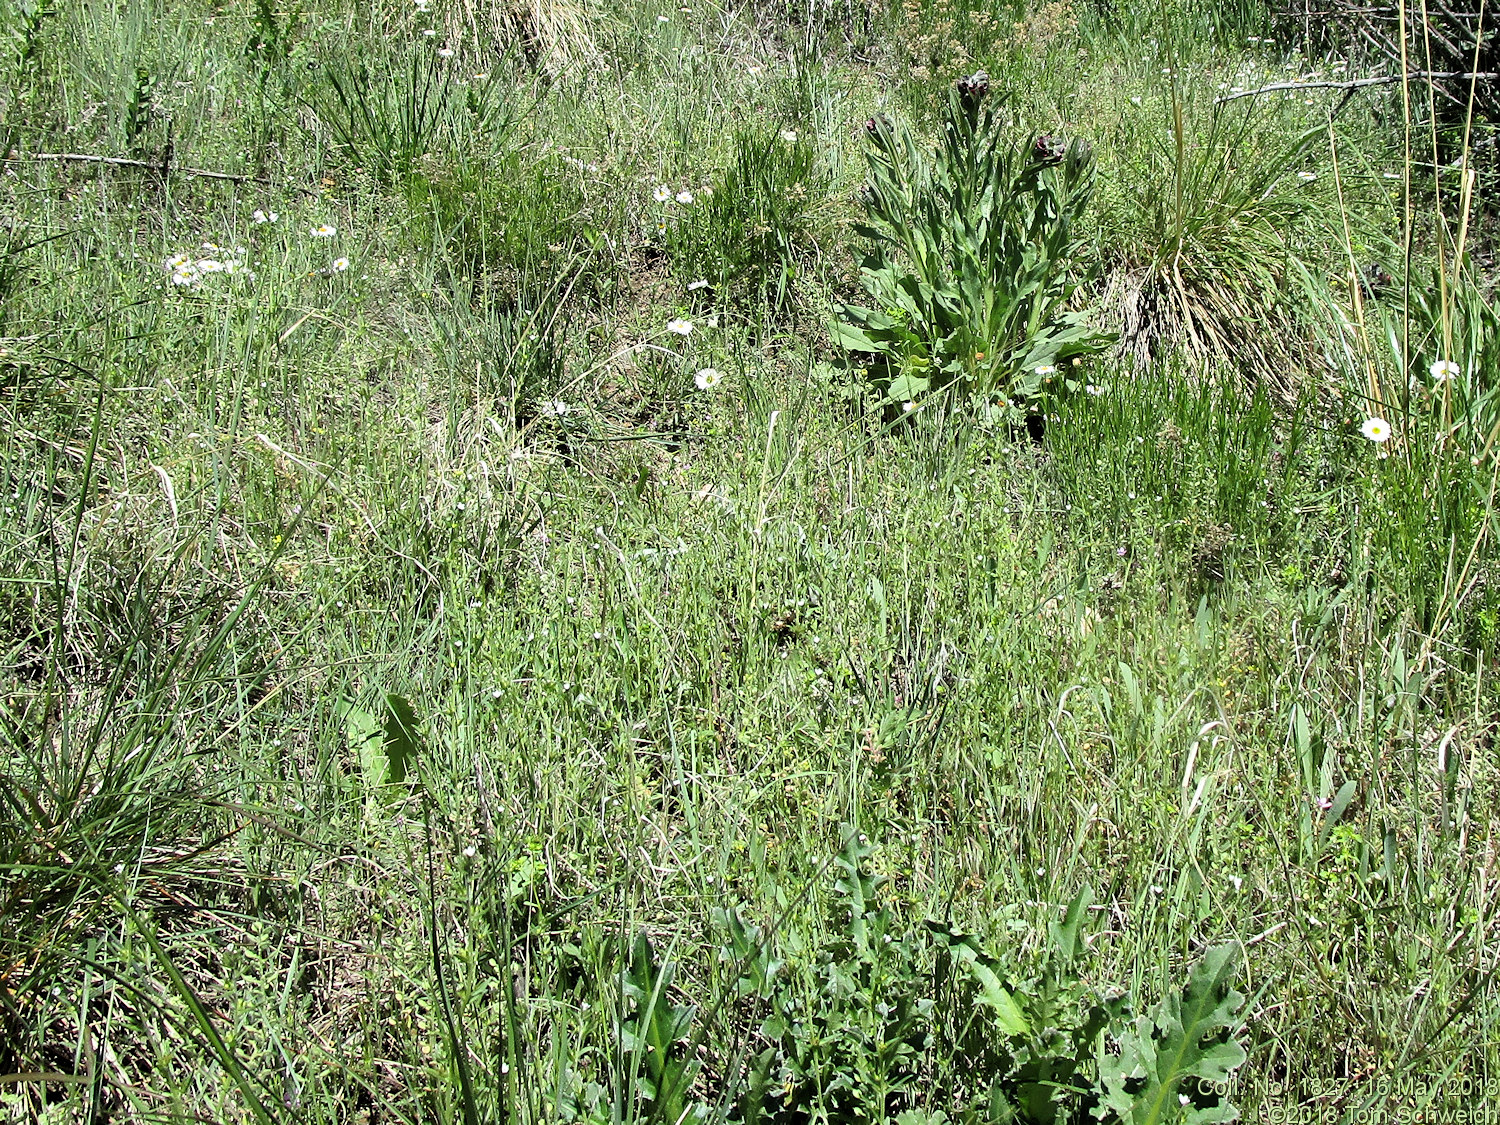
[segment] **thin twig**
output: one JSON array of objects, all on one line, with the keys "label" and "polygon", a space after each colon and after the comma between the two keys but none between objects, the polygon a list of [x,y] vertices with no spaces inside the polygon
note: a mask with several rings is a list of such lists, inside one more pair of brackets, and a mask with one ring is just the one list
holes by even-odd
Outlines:
[{"label": "thin twig", "polygon": [[[237,174],[175,166],[164,167],[162,162],[147,160],[72,153],[32,153],[24,156],[10,155],[3,158],[6,163],[17,163],[29,161],[45,161],[99,164],[113,166],[148,169],[164,173],[168,172],[195,177],[269,186],[278,186],[271,180],[245,174]],[[319,194],[311,189],[295,185],[283,185],[313,197]]]},{"label": "thin twig", "polygon": [[[1215,105],[1243,98],[1273,92],[1319,88],[1352,91],[1367,87],[1396,84],[1403,81],[1403,76],[1397,75],[1346,81],[1314,81],[1278,83],[1215,98]],[[1484,72],[1480,73],[1413,71],[1404,76],[1406,80],[1427,79],[1460,79],[1472,81],[1500,79],[1500,72]]]}]

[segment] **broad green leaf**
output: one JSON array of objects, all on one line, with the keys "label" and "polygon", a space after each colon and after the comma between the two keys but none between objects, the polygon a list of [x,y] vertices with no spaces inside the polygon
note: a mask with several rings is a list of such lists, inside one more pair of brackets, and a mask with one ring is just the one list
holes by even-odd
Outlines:
[{"label": "broad green leaf", "polygon": [[1006,1034],[1020,1036],[1030,1035],[1030,1024],[1011,993],[1002,985],[998,977],[991,968],[978,959],[964,961],[980,987],[979,1000],[995,1012],[997,1024]]},{"label": "broad green leaf", "polygon": [[419,721],[410,702],[399,695],[385,693],[380,700],[380,710],[374,713],[346,698],[340,701],[337,711],[344,724],[349,746],[358,758],[366,783],[373,788],[405,782],[417,755],[419,744]]},{"label": "broad green leaf", "polygon": [[[1245,1062],[1245,1051],[1233,1037],[1242,1026],[1236,1015],[1245,998],[1231,987],[1238,965],[1238,945],[1227,944],[1212,948],[1193,970],[1181,995],[1168,995],[1158,1007],[1154,1019],[1140,1018],[1119,1037],[1120,1054],[1101,1053],[1098,1062],[1103,1096],[1100,1103],[1123,1125],[1165,1125],[1184,1116],[1181,1098],[1189,1086],[1199,1092],[1208,1084],[1227,1082],[1232,1072]],[[1195,1105],[1186,1120],[1203,1124],[1236,1120],[1235,1107],[1215,1097],[1209,1104]]]},{"label": "broad green leaf", "polygon": [[1320,856],[1334,828],[1347,810],[1355,794],[1357,787],[1355,782],[1351,780],[1344,783],[1336,793],[1319,832],[1314,853]]},{"label": "broad green leaf", "polygon": [[884,350],[884,346],[876,342],[863,330],[848,323],[835,321],[830,326],[830,332],[836,345],[850,351],[877,353]]},{"label": "broad green leaf", "polygon": [[930,388],[931,383],[929,379],[911,375],[901,375],[891,382],[889,396],[892,401],[903,402],[916,399],[927,392]]},{"label": "broad green leaf", "polygon": [[1085,885],[1078,892],[1067,908],[1061,922],[1054,921],[1049,924],[1049,931],[1058,954],[1066,965],[1076,959],[1081,948],[1081,928],[1093,899],[1092,887]]}]

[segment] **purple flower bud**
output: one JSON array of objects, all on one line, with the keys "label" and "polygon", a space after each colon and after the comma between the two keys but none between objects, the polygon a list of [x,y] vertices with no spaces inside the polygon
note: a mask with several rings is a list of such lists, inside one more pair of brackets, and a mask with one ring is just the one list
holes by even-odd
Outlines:
[{"label": "purple flower bud", "polygon": [[1060,138],[1046,133],[1037,137],[1033,146],[1033,158],[1040,163],[1050,165],[1061,163],[1066,151],[1066,143]]},{"label": "purple flower bud", "polygon": [[957,91],[964,99],[975,100],[981,99],[988,93],[990,86],[989,77],[985,71],[981,70],[973,74],[959,79],[956,84]]}]

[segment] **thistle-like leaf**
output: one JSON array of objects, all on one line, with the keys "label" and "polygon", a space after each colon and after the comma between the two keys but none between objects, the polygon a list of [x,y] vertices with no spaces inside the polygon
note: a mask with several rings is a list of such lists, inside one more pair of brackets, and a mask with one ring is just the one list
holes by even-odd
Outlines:
[{"label": "thistle-like leaf", "polygon": [[1159,1125],[1180,1121],[1190,1125],[1235,1121],[1239,1115],[1234,1106],[1215,1095],[1202,1093],[1207,1084],[1224,1083],[1245,1060],[1245,1051],[1233,1037],[1242,1026],[1236,1015],[1245,998],[1232,985],[1238,966],[1238,946],[1225,944],[1211,949],[1194,969],[1182,994],[1166,996],[1152,1018],[1141,1017],[1119,1037],[1120,1054],[1101,1054],[1098,1060],[1103,1097],[1096,1114],[1102,1121],[1131,1125]]}]

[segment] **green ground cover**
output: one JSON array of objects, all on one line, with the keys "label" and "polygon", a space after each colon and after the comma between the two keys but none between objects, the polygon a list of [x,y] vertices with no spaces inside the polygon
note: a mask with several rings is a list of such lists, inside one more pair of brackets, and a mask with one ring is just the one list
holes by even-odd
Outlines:
[{"label": "green ground cover", "polygon": [[4,0],[0,373],[0,1100],[11,1121],[1024,1122],[1394,1121],[1500,1104],[1496,905],[1497,339],[1489,285],[1493,193],[1486,121],[1453,115],[1422,80],[1348,87],[1387,65],[1258,5],[683,5],[538,4]]}]

